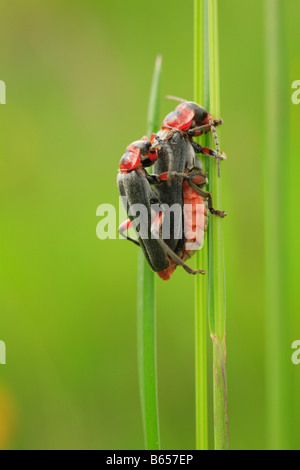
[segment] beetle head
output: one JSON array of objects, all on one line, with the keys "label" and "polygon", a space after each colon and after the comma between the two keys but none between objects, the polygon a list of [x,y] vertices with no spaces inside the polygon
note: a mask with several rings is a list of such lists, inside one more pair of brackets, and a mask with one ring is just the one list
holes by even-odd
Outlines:
[{"label": "beetle head", "polygon": [[196,103],[192,102],[187,102],[186,104],[191,108],[193,109],[194,113],[193,125],[195,125],[195,127],[201,126],[207,124],[209,124],[209,120],[211,119],[211,115],[201,106]]},{"label": "beetle head", "polygon": [[152,148],[152,143],[146,138],[148,137],[144,137],[140,140],[134,142],[127,147],[125,154],[121,158],[119,167],[120,171],[125,172],[129,172],[136,169],[140,167],[152,166],[153,162],[157,159],[157,151]]}]

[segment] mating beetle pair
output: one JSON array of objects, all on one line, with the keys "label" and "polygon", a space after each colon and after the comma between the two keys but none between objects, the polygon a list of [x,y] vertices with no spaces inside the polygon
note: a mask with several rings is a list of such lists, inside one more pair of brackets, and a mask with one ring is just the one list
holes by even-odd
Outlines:
[{"label": "mating beetle pair", "polygon": [[[208,182],[207,175],[203,171],[201,160],[196,157],[195,153],[203,153],[218,159],[224,159],[225,155],[220,155],[218,150],[204,148],[192,140],[192,136],[211,131],[215,134],[215,126],[222,124],[221,120],[213,121],[210,114],[200,106],[190,102],[184,102],[164,119],[161,130],[150,138],[150,142],[146,137],[130,145],[121,159],[118,177],[118,185],[121,196],[125,197],[129,219],[120,226],[119,230],[122,235],[141,247],[150,266],[163,280],[168,280],[179,264],[190,274],[205,273],[202,269],[194,270],[185,263],[203,244],[208,222],[208,211],[220,217],[225,217],[225,212],[213,209],[211,194],[204,189]],[[139,237],[136,241],[125,234],[130,227],[134,227]],[[144,168],[154,165],[154,174],[150,175]],[[136,206],[140,216],[137,222],[135,210]]]},{"label": "mating beetle pair", "polygon": [[[181,131],[193,146],[196,153],[200,153],[214,157],[218,160],[227,158],[224,154],[220,155],[217,137],[215,127],[222,124],[222,119],[212,121],[212,116],[202,107],[193,102],[187,102],[178,98],[172,97],[168,98],[183,101],[180,105],[164,119],[161,130],[157,134],[153,134],[149,142],[146,136],[139,141],[133,142],[127,149],[121,160],[119,169],[122,171],[128,171],[136,169],[139,166],[147,167],[152,165],[157,159],[157,148],[165,145],[175,132]],[[208,132],[211,130],[214,136],[216,147],[216,151],[203,147],[192,140],[192,136],[198,136]],[[173,154],[169,152],[169,171],[172,171],[173,158]]]}]

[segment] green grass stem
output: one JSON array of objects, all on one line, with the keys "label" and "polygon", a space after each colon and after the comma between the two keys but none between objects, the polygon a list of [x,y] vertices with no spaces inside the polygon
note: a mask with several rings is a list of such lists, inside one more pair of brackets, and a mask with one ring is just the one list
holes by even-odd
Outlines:
[{"label": "green grass stem", "polygon": [[[147,450],[159,450],[160,445],[157,390],[156,344],[156,305],[155,274],[150,268],[143,254],[142,250],[139,250],[138,271],[138,354],[139,374],[140,392],[145,444]],[[148,112],[147,129],[147,134],[150,139],[151,134],[159,129],[159,108],[160,82],[162,58],[159,55],[156,60],[151,89]]]},{"label": "green grass stem", "polygon": [[[290,271],[288,266],[289,260],[289,243],[287,238],[288,224],[286,213],[288,209],[289,167],[289,153],[288,144],[289,126],[287,117],[289,112],[289,87],[286,62],[286,52],[285,42],[286,34],[284,18],[284,0],[265,0],[266,58],[266,110],[265,123],[266,149],[264,157],[265,219],[265,254],[266,276],[266,398],[267,448],[273,450],[282,450],[292,448],[290,432],[292,398],[290,394],[292,387],[289,374],[290,363],[289,352],[291,346],[288,339],[289,321],[289,307],[288,282]],[[284,192],[278,188],[285,188]]]},{"label": "green grass stem", "polygon": [[[214,414],[214,445],[216,450],[224,450],[229,448],[228,412],[226,369],[226,317],[225,276],[222,220],[211,216],[208,231],[208,243],[197,255],[197,266],[204,266],[208,273],[206,277],[197,277],[196,282],[196,443],[197,449],[208,449],[207,422],[207,346],[206,342],[207,324],[207,315],[209,311],[209,324],[213,347],[213,392]],[[220,118],[219,52],[218,47],[218,21],[217,0],[194,0],[194,17],[195,21],[194,32],[194,91],[195,101],[201,104],[212,113],[215,118]],[[219,178],[217,162],[208,157],[204,159],[205,167],[209,177],[209,189],[212,194],[215,208],[221,209],[221,179]],[[205,135],[204,140],[204,145],[210,148],[213,144],[211,135]]]},{"label": "green grass stem", "polygon": [[[225,281],[224,249],[223,240],[223,219],[216,217],[210,217],[209,240],[209,266],[208,270],[209,284],[209,315],[210,331],[213,347],[213,391],[214,413],[214,444],[215,450],[224,450],[229,449],[229,437],[228,414],[226,356],[226,304]],[[220,117],[220,97],[218,19],[218,0],[209,0],[208,14],[209,22],[209,69],[210,111],[214,117]],[[213,197],[214,208],[222,209],[221,194],[221,179],[218,175],[218,166],[216,160],[210,159],[209,164],[209,189]]]},{"label": "green grass stem", "polygon": [[[196,450],[208,450],[208,416],[207,393],[207,333],[208,297],[208,280],[207,276],[196,276],[195,281],[195,384],[196,388],[195,392],[196,400]],[[209,55],[208,32],[208,0],[194,0],[194,100],[209,110],[209,70],[208,63]],[[203,268],[207,271],[207,244],[196,254],[196,266]]]}]

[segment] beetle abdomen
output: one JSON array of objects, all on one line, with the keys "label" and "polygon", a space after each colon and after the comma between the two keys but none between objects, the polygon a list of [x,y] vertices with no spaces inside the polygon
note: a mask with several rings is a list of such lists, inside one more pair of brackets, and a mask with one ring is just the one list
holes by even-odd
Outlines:
[{"label": "beetle abdomen", "polygon": [[[187,259],[193,255],[195,251],[203,247],[205,234],[207,230],[208,222],[208,202],[199,194],[185,181],[183,183],[184,207],[185,237],[186,240],[185,245],[185,255]],[[195,246],[188,246],[193,245]]]},{"label": "beetle abdomen", "polygon": [[[184,180],[183,185],[184,211],[184,223],[185,245],[184,247],[179,255],[182,260],[185,261],[194,255],[196,251],[202,247],[204,243],[205,233],[207,231],[208,221],[208,202],[200,195]],[[169,262],[169,266],[164,270],[157,273],[164,280],[169,280],[172,274],[175,270],[178,264],[168,256]]]}]

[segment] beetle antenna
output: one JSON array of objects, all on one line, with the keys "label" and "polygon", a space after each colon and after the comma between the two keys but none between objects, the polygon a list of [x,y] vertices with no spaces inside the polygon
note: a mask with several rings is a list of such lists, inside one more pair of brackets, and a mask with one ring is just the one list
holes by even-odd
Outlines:
[{"label": "beetle antenna", "polygon": [[[211,119],[210,122],[211,129],[215,143],[217,153],[220,154],[219,144],[217,135],[216,130],[214,124],[214,123]],[[220,158],[217,157],[218,176],[219,178],[220,176]]]},{"label": "beetle antenna", "polygon": [[167,94],[166,99],[179,102],[183,103],[188,101],[186,100],[175,96],[169,95],[168,95]]}]

